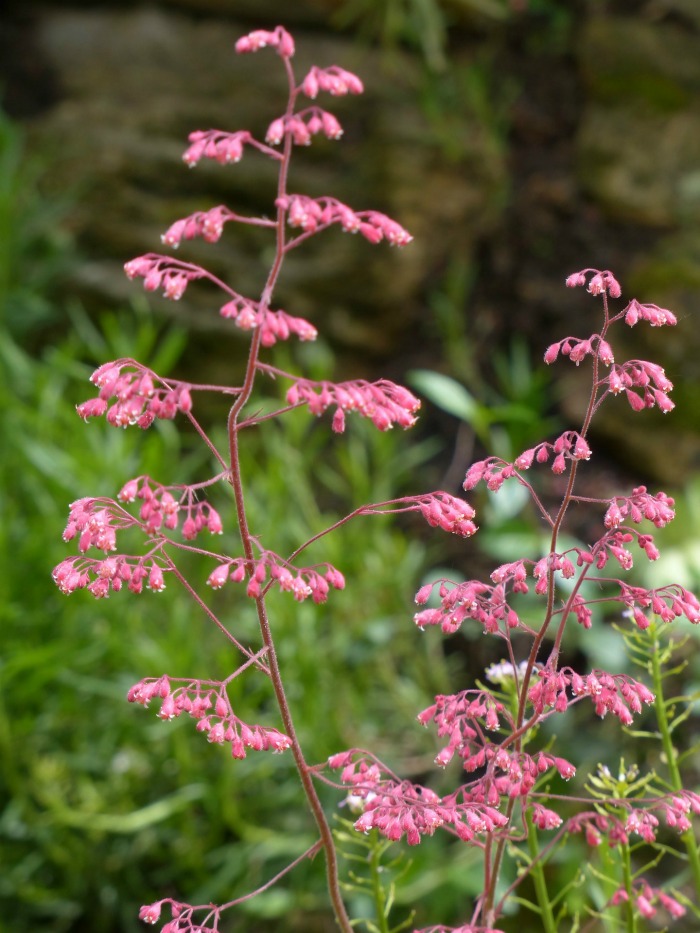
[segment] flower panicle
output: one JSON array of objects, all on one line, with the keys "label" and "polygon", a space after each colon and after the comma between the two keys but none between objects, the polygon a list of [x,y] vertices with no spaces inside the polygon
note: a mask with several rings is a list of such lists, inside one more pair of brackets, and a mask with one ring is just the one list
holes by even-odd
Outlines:
[{"label": "flower panicle", "polygon": [[119,555],[102,560],[75,557],[64,560],[55,567],[52,573],[52,578],[61,592],[68,596],[79,589],[85,589],[95,598],[107,598],[111,592],[120,592],[125,586],[131,593],[140,594],[145,587],[153,592],[161,592],[166,588],[165,574],[170,569],[151,557],[127,557]]},{"label": "flower panicle", "polygon": [[165,384],[149,368],[129,359],[102,364],[91,376],[91,380],[99,389],[98,396],[79,404],[76,408],[78,415],[85,420],[105,415],[107,422],[113,426],[124,428],[135,425],[143,429],[150,427],[156,419],[173,420],[178,413],[188,414],[192,409],[191,385],[187,383],[173,380]]},{"label": "flower panicle", "polygon": [[317,605],[326,601],[330,588],[341,590],[346,586],[343,574],[329,563],[298,569],[271,551],[263,551],[259,557],[251,563],[244,558],[238,558],[223,561],[210,573],[207,582],[213,589],[221,589],[229,580],[240,583],[247,579],[247,595],[253,598],[259,597],[268,583],[275,583],[282,592],[290,592],[297,601],[303,601],[310,597]]},{"label": "flower panicle", "polygon": [[334,198],[330,197],[313,198],[299,194],[290,194],[279,197],[276,202],[277,206],[286,212],[287,222],[291,227],[299,228],[306,234],[315,233],[333,224],[339,224],[344,232],[359,233],[373,244],[386,240],[390,245],[404,246],[411,242],[413,238],[403,227],[383,213],[371,210],[356,211]]},{"label": "flower panicle", "polygon": [[432,835],[440,826],[447,826],[463,841],[470,842],[479,834],[496,832],[507,825],[508,819],[494,807],[470,802],[457,803],[454,797],[442,799],[431,789],[406,781],[398,781],[383,774],[375,762],[368,762],[365,757],[356,760],[351,753],[343,753],[330,757],[329,766],[334,770],[342,769],[340,781],[352,788],[352,796],[362,801],[362,813],[354,825],[357,831],[366,833],[375,828],[390,841],[397,841],[405,837],[409,845],[418,845],[423,836]]},{"label": "flower panicle", "polygon": [[369,419],[381,431],[389,430],[396,424],[406,429],[416,424],[420,401],[405,388],[385,379],[372,383],[361,380],[338,383],[324,381],[318,382],[298,378],[287,392],[286,401],[291,405],[306,404],[313,415],[320,416],[331,406],[336,406],[332,423],[333,431],[341,434],[345,428],[345,414],[355,412]]},{"label": "flower panicle", "polygon": [[197,721],[196,730],[206,735],[211,744],[230,744],[232,757],[236,759],[244,759],[247,754],[246,749],[281,753],[291,746],[291,738],[274,728],[247,724],[234,713],[223,683],[214,684],[197,680],[181,680],[165,676],[158,678],[146,678],[131,687],[127,694],[127,701],[148,707],[152,699],[161,702],[157,716],[164,721],[175,719],[185,713]]},{"label": "flower panicle", "polygon": [[217,510],[208,502],[195,499],[195,492],[191,486],[182,487],[161,485],[146,475],[128,481],[119,492],[118,498],[121,502],[130,503],[141,500],[139,517],[147,534],[155,535],[164,530],[172,531],[181,524],[181,532],[185,540],[194,540],[200,532],[205,530],[213,534],[221,534],[223,530],[222,520]]}]

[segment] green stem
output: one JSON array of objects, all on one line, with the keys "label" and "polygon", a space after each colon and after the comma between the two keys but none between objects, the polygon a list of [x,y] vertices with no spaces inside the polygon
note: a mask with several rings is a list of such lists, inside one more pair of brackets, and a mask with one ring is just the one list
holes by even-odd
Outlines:
[{"label": "green stem", "polygon": [[375,906],[375,913],[380,933],[389,933],[388,919],[385,912],[386,908],[385,895],[384,889],[380,875],[381,871],[381,867],[382,849],[380,840],[376,836],[376,830],[373,830],[374,839],[370,854],[369,863],[372,888],[372,894]]},{"label": "green stem", "polygon": [[526,810],[525,815],[527,830],[528,849],[532,860],[530,871],[533,881],[539,906],[543,933],[558,933],[547,888],[540,851],[536,829],[532,821],[532,816],[530,810]]},{"label": "green stem", "polygon": [[627,900],[622,906],[626,922],[627,933],[636,933],[637,928],[634,910],[631,862],[629,845],[623,845],[621,849],[622,864],[624,884],[627,895]]},{"label": "green stem", "polygon": [[[667,706],[663,691],[663,675],[660,657],[660,644],[658,636],[658,625],[654,623],[648,628],[652,638],[651,655],[651,670],[653,686],[655,697],[654,705],[659,731],[668,769],[669,781],[674,790],[680,794],[684,790],[667,714]],[[692,828],[682,833],[681,838],[685,846],[696,892],[700,898],[700,856],[694,832]]]}]

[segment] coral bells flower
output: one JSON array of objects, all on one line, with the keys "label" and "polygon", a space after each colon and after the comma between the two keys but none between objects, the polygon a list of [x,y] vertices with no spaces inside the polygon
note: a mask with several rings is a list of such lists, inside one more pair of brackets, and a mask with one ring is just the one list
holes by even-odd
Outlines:
[{"label": "coral bells flower", "polygon": [[[107,422],[116,427],[125,427],[133,425],[148,429],[156,418],[173,419],[178,412],[187,413],[192,410],[192,399],[189,386],[185,383],[173,382],[166,387],[156,387],[155,383],[158,378],[152,371],[131,359],[125,359],[101,365],[91,376],[91,380],[99,389],[98,399],[89,400],[77,406],[77,413],[85,419],[106,413]],[[111,399],[115,400],[112,406],[108,404]]]},{"label": "coral bells flower", "polygon": [[[335,384],[326,381],[318,383],[303,379],[298,381],[287,391],[287,400],[290,405],[306,403],[311,414],[320,415],[333,405],[343,412],[357,412],[361,415],[370,419],[376,427],[383,431],[388,430],[397,424],[405,429],[414,425],[417,419],[415,414],[420,407],[421,402],[406,389],[387,380],[380,380],[374,383],[368,383],[362,380]],[[340,432],[344,427],[344,420],[334,420],[334,429]]]},{"label": "coral bells flower", "polygon": [[423,516],[430,525],[464,537],[471,537],[478,529],[472,520],[475,516],[475,510],[467,503],[445,492],[437,492],[416,499],[417,506]]},{"label": "coral bells flower", "polygon": [[[143,284],[146,291],[156,291],[161,288],[164,297],[173,300],[180,300],[190,282],[204,277],[211,278],[210,274],[198,266],[169,257],[156,254],[147,254],[125,263],[124,270],[128,278],[133,279],[138,277],[143,278]],[[216,224],[212,222],[209,227],[202,226],[199,232],[204,235],[205,230],[209,230],[208,236],[211,243],[221,236],[223,219],[219,218]],[[175,224],[164,236],[168,238],[168,244],[177,246],[179,239],[184,234],[186,227],[180,231]]]},{"label": "coral bells flower", "polygon": [[353,233],[359,232],[373,244],[385,239],[392,245],[403,246],[411,242],[412,236],[395,221],[383,214],[375,211],[356,211],[333,198],[325,197],[315,199],[304,195],[294,194],[278,198],[276,202],[277,206],[287,211],[287,220],[290,226],[300,228],[306,233],[315,233],[335,223],[339,223],[343,231]]},{"label": "coral bells flower", "polygon": [[471,841],[477,834],[494,831],[507,825],[508,819],[496,809],[485,804],[466,801],[458,803],[456,794],[442,799],[433,791],[423,786],[383,777],[376,764],[369,765],[365,759],[353,762],[351,753],[342,753],[331,758],[328,762],[333,769],[343,768],[340,781],[351,786],[353,795],[364,800],[363,813],[354,824],[357,831],[366,833],[374,828],[393,842],[405,837],[408,845],[417,845],[424,835],[433,835],[436,829],[444,825],[451,825],[456,835],[464,841]]},{"label": "coral bells flower", "polygon": [[197,722],[196,731],[206,734],[209,742],[213,744],[230,744],[232,757],[239,759],[246,758],[246,749],[281,753],[291,746],[290,738],[275,728],[248,725],[234,714],[222,683],[184,680],[180,686],[172,677],[145,678],[130,688],[127,694],[127,701],[148,707],[152,699],[161,701],[157,717],[166,721],[174,719],[186,713]]},{"label": "coral bells flower", "polygon": [[[281,591],[290,592],[298,602],[311,597],[316,604],[325,602],[331,587],[338,590],[345,589],[345,580],[343,574],[328,563],[298,570],[273,552],[265,551],[253,564],[249,576],[246,593],[253,599],[261,595],[264,585],[268,582],[277,583]],[[228,580],[241,583],[246,579],[247,561],[243,558],[236,559],[222,563],[210,573],[207,583],[214,589],[221,589]]]},{"label": "coral bells flower", "polygon": [[341,96],[349,94],[357,95],[363,93],[364,88],[361,80],[354,74],[337,66],[332,66],[323,69],[313,66],[301,83],[301,89],[305,95],[311,99],[315,99],[320,91],[328,92],[333,96]]},{"label": "coral bells flower", "polygon": [[234,320],[237,327],[242,330],[247,331],[257,328],[261,328],[261,342],[263,346],[268,347],[273,345],[279,340],[287,340],[292,334],[302,341],[314,341],[317,336],[317,329],[303,318],[292,316],[281,310],[271,311],[266,309],[260,310],[258,303],[242,297],[238,296],[229,301],[220,308],[221,317]]},{"label": "coral bells flower", "polygon": [[274,31],[256,30],[237,40],[235,47],[237,53],[242,54],[256,52],[267,47],[275,49],[282,58],[291,58],[294,54],[295,48],[293,38],[283,27],[279,26]]},{"label": "coral bells flower", "polygon": [[663,527],[675,518],[674,500],[661,491],[652,497],[644,486],[634,488],[632,495],[625,497],[616,497],[612,499],[604,517],[604,524],[606,528],[614,528],[619,526],[627,517],[636,523],[646,520],[651,521],[658,529]]},{"label": "coral bells flower", "polygon": [[677,320],[674,314],[668,310],[661,308],[654,304],[642,304],[635,299],[632,299],[623,312],[625,323],[631,327],[640,321],[647,321],[652,327],[665,325],[672,326],[676,325]]},{"label": "coral bells flower", "polygon": [[588,285],[588,291],[593,295],[599,295],[606,291],[611,298],[618,298],[621,294],[621,287],[611,272],[592,269],[586,269],[579,272],[569,275],[566,280],[566,287],[577,287],[586,285],[587,277],[591,275]]}]

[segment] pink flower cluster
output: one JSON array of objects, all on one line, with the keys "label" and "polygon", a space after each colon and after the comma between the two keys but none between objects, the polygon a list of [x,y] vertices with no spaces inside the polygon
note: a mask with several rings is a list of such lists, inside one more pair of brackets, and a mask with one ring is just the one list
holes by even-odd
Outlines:
[{"label": "pink flower cluster", "polygon": [[[606,378],[611,394],[616,395],[624,392],[632,409],[637,412],[656,406],[664,413],[671,411],[675,406],[667,394],[673,389],[673,384],[667,377],[662,366],[646,361],[632,360],[620,365],[613,365],[609,374]],[[639,388],[643,390],[641,395],[633,390]]]},{"label": "pink flower cluster", "polygon": [[568,337],[549,346],[544,355],[544,361],[549,365],[556,361],[560,353],[568,358],[578,366],[584,360],[586,356],[595,354],[605,366],[610,366],[614,361],[614,355],[610,344],[601,338],[597,333],[586,339]]},{"label": "pink flower cluster", "polygon": [[555,474],[563,474],[566,470],[568,461],[588,460],[591,455],[591,450],[585,438],[575,431],[566,431],[553,442],[543,442],[533,448],[526,450],[511,463],[496,457],[490,457],[482,461],[475,462],[467,471],[463,485],[464,490],[472,490],[482,479],[491,491],[497,492],[506,480],[517,475],[518,470],[527,470],[535,463],[543,464],[548,462],[553,453],[551,469]]},{"label": "pink flower cluster", "polygon": [[202,158],[212,159],[220,164],[238,163],[242,157],[245,144],[249,145],[276,159],[281,158],[278,153],[254,139],[248,131],[242,131],[228,132],[215,129],[205,130],[199,130],[191,132],[188,137],[190,144],[182,156],[184,162],[191,168],[195,167]]},{"label": "pink flower cluster", "polygon": [[[173,419],[178,412],[189,413],[193,407],[189,385],[182,383],[172,383],[166,387],[156,388],[154,381],[157,377],[152,371],[130,359],[103,364],[93,374],[90,379],[99,389],[98,396],[77,406],[76,411],[84,420],[105,414],[107,422],[117,427],[136,425],[144,429],[149,428],[156,418]],[[112,405],[107,404],[111,398],[117,399]]]},{"label": "pink flower cluster", "polygon": [[164,570],[155,560],[148,558],[128,558],[119,556],[108,558],[102,561],[75,557],[63,561],[55,567],[52,574],[54,581],[62,593],[68,595],[79,589],[86,589],[96,598],[108,598],[110,591],[119,592],[125,584],[130,591],[137,594],[142,592],[144,584],[154,592],[160,592],[165,589]]},{"label": "pink flower cluster", "polygon": [[465,924],[458,927],[451,927],[443,925],[435,925],[414,931],[414,933],[504,933],[504,931],[491,926]]},{"label": "pink flower cluster", "polygon": [[68,521],[62,536],[64,541],[67,542],[78,536],[78,548],[84,554],[91,546],[107,552],[116,550],[116,530],[135,524],[133,519],[128,513],[118,508],[110,499],[84,497],[70,504]]},{"label": "pink flower cluster", "polygon": [[635,488],[630,496],[624,497],[620,496],[612,498],[603,520],[605,527],[609,529],[617,527],[628,517],[635,523],[639,523],[643,520],[651,521],[657,528],[662,528],[675,518],[674,500],[661,491],[652,496],[644,485]]},{"label": "pink flower cluster", "polygon": [[295,49],[293,37],[283,28],[279,26],[273,31],[255,30],[237,40],[235,47],[236,52],[240,54],[256,52],[267,47],[275,49],[282,58],[291,58],[294,54]]},{"label": "pink flower cluster", "polygon": [[333,418],[332,427],[335,432],[342,433],[345,428],[345,412],[356,412],[370,419],[379,430],[385,431],[398,424],[405,429],[415,425],[417,418],[415,414],[420,407],[421,402],[406,389],[388,380],[380,380],[374,383],[359,380],[340,383],[316,382],[300,378],[287,392],[287,402],[291,405],[306,403],[311,413],[318,416],[325,412],[332,405],[337,406]]},{"label": "pink flower cluster", "polygon": [[[224,224],[230,221],[241,219],[236,214],[223,205],[204,211],[198,211],[174,222],[161,237],[163,244],[177,250],[183,239],[190,240],[201,236],[206,242],[211,243],[217,242],[222,236]],[[146,278],[153,274],[154,264],[152,254],[126,263],[125,270],[130,279],[140,275]],[[147,290],[156,290],[161,282],[150,287],[144,283]],[[150,285],[156,281],[155,277],[148,280]],[[139,260],[145,260],[142,264]]]},{"label": "pink flower cluster", "polygon": [[527,753],[512,751],[492,743],[484,736],[484,730],[496,732],[500,726],[499,716],[506,720],[510,729],[516,726],[503,705],[486,691],[466,690],[454,695],[435,697],[435,703],[418,714],[418,721],[426,727],[431,721],[436,724],[438,737],[448,737],[448,741],[435,758],[435,763],[440,767],[445,768],[455,755],[461,759],[464,771],[471,772],[490,766],[505,773],[494,778],[488,773],[470,786],[468,793],[471,799],[497,806],[501,797],[527,796],[534,787],[538,779],[552,767],[567,781],[575,775],[575,767],[565,759],[540,751],[535,758]]},{"label": "pink flower cluster", "polygon": [[478,529],[473,520],[476,514],[474,509],[463,500],[459,499],[444,491],[438,491],[433,493],[415,498],[416,505],[427,522],[433,527],[438,527],[445,531],[465,537],[471,537]]},{"label": "pink flower cluster", "polygon": [[320,91],[328,92],[333,96],[343,96],[349,94],[358,95],[364,92],[363,83],[358,76],[338,66],[332,66],[324,68],[313,66],[301,83],[301,90],[309,99],[315,99]]},{"label": "pink flower cluster", "polygon": [[403,246],[411,242],[413,238],[404,228],[387,216],[379,212],[370,210],[356,211],[334,198],[329,197],[313,198],[298,193],[277,198],[276,205],[287,211],[287,220],[290,226],[302,229],[306,234],[318,232],[335,223],[340,224],[343,231],[353,233],[359,232],[370,242],[375,244],[385,239],[392,245]]},{"label": "pink flower cluster", "polygon": [[674,326],[677,322],[675,315],[669,310],[661,308],[654,304],[642,304],[633,298],[622,313],[626,324],[633,326],[640,320],[649,322],[652,327],[665,325]]},{"label": "pink flower cluster", "polygon": [[649,609],[664,622],[668,623],[684,615],[693,624],[700,624],[700,602],[694,594],[678,584],[670,584],[660,588],[648,589],[629,585],[620,581],[620,599],[626,606],[633,620],[641,630],[649,627],[649,620],[642,609]]},{"label": "pink flower cluster", "polygon": [[[345,586],[345,580],[341,572],[328,563],[298,570],[273,552],[264,551],[255,562],[249,577],[247,588],[247,595],[253,598],[260,596],[269,576],[271,582],[277,584],[282,591],[291,592],[297,601],[303,601],[310,596],[317,605],[326,601],[330,586],[341,591]],[[209,576],[207,582],[213,589],[221,589],[229,579],[235,582],[241,582],[246,579],[248,563],[244,557],[221,563]]]},{"label": "pink flower cluster", "polygon": [[144,288],[148,291],[155,291],[162,287],[163,297],[176,301],[180,299],[191,281],[204,277],[213,278],[205,270],[198,266],[169,257],[149,253],[131,260],[125,264],[124,269],[128,278],[133,279],[141,276],[144,280]]},{"label": "pink flower cluster", "polygon": [[247,725],[234,714],[222,684],[217,684],[213,690],[210,682],[188,681],[172,690],[171,678],[164,676],[160,678],[146,678],[130,688],[127,695],[127,700],[147,707],[153,698],[162,700],[157,716],[164,720],[172,720],[186,712],[197,721],[197,731],[206,733],[209,742],[217,744],[230,743],[232,756],[237,759],[246,758],[246,748],[258,751],[282,752],[292,745],[289,737],[273,728]]},{"label": "pink flower cluster", "polygon": [[[168,487],[157,483],[147,476],[141,476],[128,481],[118,494],[118,500],[127,503],[142,500],[139,516],[148,534],[154,535],[162,528],[173,530],[177,528],[183,516],[182,535],[187,540],[193,540],[201,531],[206,530],[213,534],[221,534],[223,530],[221,519],[217,511],[207,501],[195,501],[192,487]],[[180,498],[176,500],[170,489],[180,492]]]},{"label": "pink flower cluster", "polygon": [[626,809],[628,815],[622,820],[610,814],[596,813],[586,813],[580,814],[568,821],[568,829],[572,832],[583,832],[589,845],[597,847],[604,836],[612,847],[628,843],[630,834],[637,834],[647,843],[655,841],[660,821],[652,811],[656,811],[663,815],[666,825],[680,834],[691,828],[690,814],[700,814],[700,795],[685,790],[677,794],[671,793],[659,798],[644,801],[642,805],[634,807],[632,801],[620,801],[620,805]]},{"label": "pink flower cluster", "polygon": [[[685,915],[686,909],[677,899],[667,894],[658,888],[652,888],[644,879],[634,882],[635,891],[633,896],[636,908],[642,918],[649,919],[653,918],[657,912],[657,904],[661,906],[674,918],[679,918]],[[612,897],[610,903],[615,906],[629,901],[629,894],[625,888],[619,888]]]},{"label": "pink flower cluster", "polygon": [[285,134],[289,134],[296,145],[310,145],[312,137],[321,132],[330,140],[339,140],[343,134],[343,130],[339,122],[334,115],[318,107],[310,107],[290,116],[281,117],[272,121],[267,130],[265,140],[270,145],[278,145],[283,139]]},{"label": "pink flower cluster", "polygon": [[[161,929],[161,933],[220,933],[219,921],[221,909],[211,904],[200,907],[196,907],[178,902],[170,898],[166,898],[159,901],[141,907],[139,913],[139,919],[148,924],[154,924],[158,922],[164,905],[170,905],[172,920],[166,923]],[[195,911],[201,911],[206,913],[205,920],[195,920]]]},{"label": "pink flower cluster", "polygon": [[305,319],[287,314],[284,310],[271,311],[266,309],[260,310],[259,303],[238,295],[220,308],[221,317],[234,320],[237,327],[245,331],[261,327],[261,344],[267,348],[273,345],[279,340],[287,340],[292,334],[302,341],[314,341],[317,336],[317,329]]},{"label": "pink flower cluster", "polygon": [[599,295],[605,292],[612,298],[618,298],[621,294],[621,288],[619,283],[611,272],[607,270],[603,271],[589,268],[572,274],[567,277],[566,282],[566,287],[574,287],[585,286],[589,275],[591,276],[588,282],[588,290],[591,295]]},{"label": "pink flower cluster", "polygon": [[455,584],[443,579],[421,587],[416,595],[415,600],[418,605],[426,604],[434,587],[439,584],[441,604],[439,608],[430,608],[420,611],[414,615],[414,620],[419,629],[439,625],[445,634],[452,634],[458,630],[466,619],[474,619],[482,625],[486,633],[493,634],[498,633],[503,624],[510,630],[521,625],[518,615],[506,602],[506,587],[502,584],[492,586],[477,580],[473,580]]},{"label": "pink flower cluster", "polygon": [[334,771],[342,768],[341,783],[352,786],[352,797],[362,801],[363,813],[354,824],[357,831],[366,833],[374,828],[391,841],[399,841],[405,834],[408,845],[419,844],[423,835],[432,835],[440,826],[449,825],[460,839],[469,842],[479,833],[492,832],[507,825],[508,819],[493,807],[468,801],[458,803],[456,794],[442,799],[433,791],[420,785],[383,777],[375,763],[368,765],[366,759],[353,760],[353,752],[345,752],[331,757],[328,764]]},{"label": "pink flower cluster", "polygon": [[627,727],[633,720],[633,715],[641,712],[642,704],[651,705],[655,698],[653,693],[643,684],[624,674],[613,675],[601,670],[595,670],[583,677],[568,667],[554,671],[547,668],[541,668],[537,673],[538,678],[529,689],[528,698],[538,716],[548,709],[564,713],[571,702],[568,690],[574,699],[588,697],[593,701],[596,714],[603,719],[608,712],[617,718]]}]

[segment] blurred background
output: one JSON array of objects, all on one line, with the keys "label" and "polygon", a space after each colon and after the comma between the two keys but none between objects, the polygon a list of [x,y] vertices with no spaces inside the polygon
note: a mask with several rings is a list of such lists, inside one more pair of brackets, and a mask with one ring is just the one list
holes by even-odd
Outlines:
[{"label": "blurred background", "polygon": [[[633,416],[622,400],[602,410],[594,433],[588,495],[611,495],[643,482],[677,496],[679,517],[663,537],[654,581],[699,585],[700,341],[700,9],[694,0],[193,0],[112,3],[9,0],[0,18],[0,335],[1,477],[0,912],[7,929],[112,933],[141,929],[137,907],[165,894],[200,903],[237,897],[267,880],[314,840],[285,757],[235,764],[181,722],[166,724],[123,703],[127,688],[145,675],[227,676],[232,662],[198,612],[175,591],[94,602],[85,593],[66,599],[54,589],[49,570],[68,554],[61,537],[69,502],[82,495],[114,495],[131,476],[147,473],[167,484],[208,476],[207,454],[173,423],[137,435],[79,421],[72,406],[90,396],[89,373],[102,361],[132,355],[161,373],[233,385],[239,380],[246,343],[219,318],[212,292],[192,286],[180,304],[148,296],[122,275],[125,260],[160,247],[160,235],[174,219],[221,202],[249,214],[271,213],[275,168],[251,151],[238,165],[185,167],[180,158],[191,129],[249,129],[260,138],[285,101],[283,73],[274,54],[236,57],[232,44],[242,33],[283,23],[297,38],[297,69],[338,64],[361,75],[365,96],[322,101],[346,129],[341,142],[319,141],[294,155],[292,189],[386,212],[409,229],[415,241],[401,252],[331,230],[288,257],[276,305],[312,321],[322,335],[315,346],[275,348],[271,361],[318,378],[393,378],[425,397],[420,425],[409,434],[380,435],[353,421],[341,440],[303,413],[251,435],[246,453],[253,526],[268,529],[280,554],[362,503],[437,487],[458,493],[467,464],[487,451],[511,457],[550,433],[577,425],[585,376],[564,366],[545,374],[540,364],[546,345],[569,334],[586,337],[598,326],[592,298],[563,289],[564,276],[585,266],[613,269],[629,297],[671,308],[680,320],[674,332],[635,328],[616,343],[616,355],[660,361],[676,385],[674,414]],[[427,578],[471,578],[542,546],[539,523],[517,494],[477,499],[482,531],[467,545],[430,534],[418,523],[366,518],[319,545],[313,555],[341,567],[350,585],[321,609],[278,602],[274,608],[299,729],[315,762],[346,746],[370,746],[412,779],[434,781],[435,739],[414,722],[435,694],[463,689],[502,655],[500,647],[467,630],[447,641],[434,631],[419,638],[411,621],[414,590]],[[482,881],[474,854],[437,837],[408,853],[397,868],[396,923],[416,910],[414,925],[464,922]],[[331,931],[319,864],[309,864],[226,919],[226,931]],[[188,243],[181,256],[210,266],[244,294],[259,293],[271,246],[259,231],[229,225],[220,244]],[[620,668],[626,662],[612,613],[568,644],[569,663]],[[618,767],[620,730],[599,722],[581,748],[582,721],[572,717],[560,740],[578,758],[581,775],[601,761]],[[234,684],[232,700],[253,720],[274,717],[269,690],[250,676]],[[225,618],[240,617],[239,638],[255,643],[254,621],[241,594],[223,590],[212,602]],[[697,688],[696,636],[678,648],[674,690],[692,698]],[[575,840],[548,870],[561,885],[574,877],[586,855]],[[660,750],[635,744],[626,759],[656,768]],[[210,400],[201,415],[216,436],[226,410]],[[691,713],[679,741],[690,751],[699,726]],[[503,927],[538,930],[522,910]],[[683,886],[682,866],[673,864],[658,876]],[[354,916],[366,915],[367,900],[352,894]],[[590,517],[571,532],[592,541]],[[559,487],[549,474],[542,495],[556,497]]]}]

